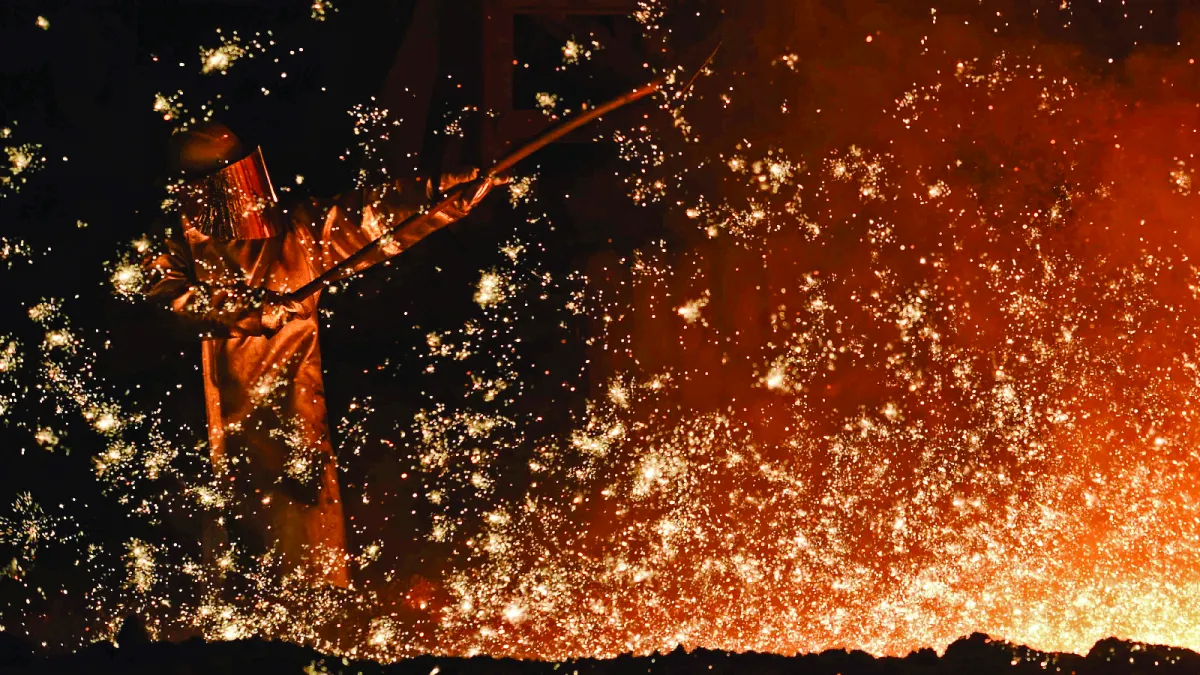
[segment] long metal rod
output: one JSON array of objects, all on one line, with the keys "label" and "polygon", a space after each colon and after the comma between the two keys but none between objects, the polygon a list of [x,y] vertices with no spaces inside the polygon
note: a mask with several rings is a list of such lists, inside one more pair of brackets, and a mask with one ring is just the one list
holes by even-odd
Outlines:
[{"label": "long metal rod", "polygon": [[326,284],[370,254],[395,233],[419,221],[433,217],[453,205],[467,188],[473,189],[481,180],[491,180],[502,175],[522,160],[548,145],[577,129],[612,111],[643,98],[659,90],[663,81],[658,79],[615,98],[595,108],[584,111],[548,129],[524,145],[500,159],[479,180],[458,186],[440,201],[424,211],[410,216],[336,265],[286,296],[289,300],[300,301],[322,288]]}]

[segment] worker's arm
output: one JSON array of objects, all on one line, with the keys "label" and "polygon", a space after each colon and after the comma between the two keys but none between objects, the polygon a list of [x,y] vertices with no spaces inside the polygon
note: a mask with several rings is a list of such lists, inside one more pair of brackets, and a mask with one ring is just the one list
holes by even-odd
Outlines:
[{"label": "worker's arm", "polygon": [[276,331],[288,312],[288,305],[278,294],[262,289],[250,288],[240,281],[231,279],[228,283],[209,284],[198,281],[194,272],[194,264],[187,241],[168,236],[162,249],[150,255],[143,263],[151,283],[145,293],[148,299],[171,310],[194,325],[204,337],[236,337],[268,335]]},{"label": "worker's arm", "polygon": [[[301,231],[306,231],[318,253],[318,273],[330,269],[372,242],[458,185],[472,181],[478,172],[444,174],[435,190],[433,179],[420,178],[392,181],[376,187],[353,192],[325,202],[311,200],[297,211],[293,220]],[[410,248],[426,236],[466,215],[483,197],[491,186],[491,182],[476,186],[450,207],[428,218],[423,218],[393,234],[382,244],[356,264],[346,269],[338,278],[349,276]]]}]

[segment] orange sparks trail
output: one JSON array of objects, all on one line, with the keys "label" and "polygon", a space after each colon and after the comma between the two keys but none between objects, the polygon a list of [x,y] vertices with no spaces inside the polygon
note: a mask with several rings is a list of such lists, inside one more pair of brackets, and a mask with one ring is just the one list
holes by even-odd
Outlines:
[{"label": "orange sparks trail", "polygon": [[[387,446],[392,496],[364,487],[362,511],[413,508],[428,559],[400,570],[385,568],[392,542],[370,535],[352,561],[361,582],[354,591],[313,589],[289,570],[244,562],[232,549],[212,568],[140,538],[127,542],[93,606],[108,631],[126,610],[154,617],[153,631],[231,639],[257,634],[307,642],[345,654],[390,659],[425,652],[559,658],[697,647],[794,653],[844,647],[888,655],[944,645],[976,630],[1041,649],[1082,652],[1107,635],[1200,649],[1200,354],[1200,273],[1195,180],[1200,86],[1187,39],[1170,50],[1139,49],[1117,64],[1099,64],[1009,24],[1011,2],[961,15],[947,7],[907,14],[878,2],[852,20],[822,13],[800,18],[797,2],[763,0],[721,15],[722,51],[685,92],[675,64],[652,64],[668,78],[656,110],[616,135],[628,197],[664,220],[664,238],[593,254],[571,274],[552,272],[558,252],[535,234],[548,230],[543,175],[515,175],[505,212],[514,234],[474,279],[475,315],[460,325],[422,326],[424,380],[442,379],[417,414],[386,433],[371,400],[355,400],[339,426],[343,465],[365,447]],[[134,511],[218,514],[226,488],[180,468],[201,450],[167,432],[171,422],[136,410],[87,376],[97,355],[60,302],[48,301],[29,312],[46,334],[40,345],[0,336],[0,382],[37,382],[68,414],[84,416],[109,445],[94,461],[95,476]],[[648,39],[664,41],[715,11],[711,4],[644,1],[637,14]],[[542,325],[584,354],[571,373],[536,369],[522,340]],[[568,411],[569,428],[546,429],[556,399],[531,407],[522,398],[544,374],[588,400]],[[4,524],[5,537],[37,548],[60,523],[27,499]],[[116,294],[135,297],[145,282],[137,263],[154,244],[143,238],[108,271]],[[233,35],[202,55],[204,73],[234,71],[245,48]],[[37,146],[23,145],[8,153],[13,186],[37,163]],[[574,35],[562,51],[565,69],[601,47]],[[184,488],[150,498],[138,486],[170,473]],[[1073,3],[1053,1],[1036,20],[1069,25]],[[159,96],[153,109],[183,124],[180,99]],[[52,453],[61,436],[51,424],[35,430],[38,445]],[[241,580],[236,599],[213,590],[219,574]],[[6,388],[0,397],[5,412],[21,404]],[[543,108],[567,105],[553,93],[542,93]]]}]

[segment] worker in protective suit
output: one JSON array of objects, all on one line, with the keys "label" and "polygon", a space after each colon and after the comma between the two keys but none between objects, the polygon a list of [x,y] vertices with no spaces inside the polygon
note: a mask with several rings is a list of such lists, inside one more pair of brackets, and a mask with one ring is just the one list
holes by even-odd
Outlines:
[{"label": "worker in protective suit", "polygon": [[[181,134],[177,145],[183,181],[174,186],[182,228],[168,237],[166,249],[148,262],[153,280],[147,295],[200,325],[210,451],[215,473],[232,501],[222,521],[227,542],[244,553],[262,555],[272,551],[284,573],[343,587],[349,584],[345,529],[336,465],[327,423],[318,339],[317,294],[296,302],[283,297],[348,257],[456,184],[475,180],[476,172],[444,176],[437,182],[419,178],[398,180],[329,200],[306,199],[280,204],[258,148],[247,152],[232,131],[215,123]],[[486,195],[494,180],[482,179],[464,187],[455,207],[407,226],[342,275],[351,275],[402,251],[435,230],[465,215]]]}]

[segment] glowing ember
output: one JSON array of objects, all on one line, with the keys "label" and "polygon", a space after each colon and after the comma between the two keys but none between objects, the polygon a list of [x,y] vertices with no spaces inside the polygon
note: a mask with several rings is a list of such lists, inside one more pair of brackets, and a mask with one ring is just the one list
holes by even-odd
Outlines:
[{"label": "glowing ember", "polygon": [[503,276],[496,271],[482,273],[474,298],[476,303],[485,308],[497,306],[506,299],[509,288]]},{"label": "glowing ember", "polygon": [[553,115],[558,103],[558,96],[547,92],[539,92],[535,98],[537,107],[546,115]]},{"label": "glowing ember", "polygon": [[[229,42],[213,49],[201,50],[202,67],[201,72],[205,74],[216,72],[225,73],[233,63],[245,53],[244,49],[234,42]],[[156,100],[156,109],[160,106]]]}]

